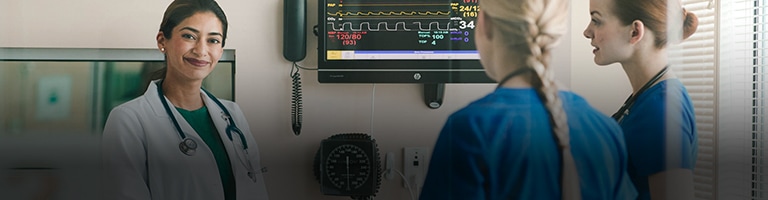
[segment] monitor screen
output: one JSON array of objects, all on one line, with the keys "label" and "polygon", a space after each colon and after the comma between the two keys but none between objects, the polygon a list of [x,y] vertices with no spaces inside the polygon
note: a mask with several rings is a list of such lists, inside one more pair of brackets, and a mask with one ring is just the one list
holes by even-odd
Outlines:
[{"label": "monitor screen", "polygon": [[319,6],[319,22],[318,26],[319,44],[318,80],[322,83],[484,83],[493,82],[485,74],[479,61],[479,57],[474,41],[474,31],[479,8],[477,0],[380,0],[376,1],[348,0],[323,0]]}]

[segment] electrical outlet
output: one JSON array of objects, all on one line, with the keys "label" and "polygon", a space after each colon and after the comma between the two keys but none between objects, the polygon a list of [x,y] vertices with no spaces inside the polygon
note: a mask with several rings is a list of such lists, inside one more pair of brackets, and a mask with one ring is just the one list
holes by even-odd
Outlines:
[{"label": "electrical outlet", "polygon": [[407,180],[407,183],[411,184],[409,187],[404,179],[403,184],[404,188],[413,187],[417,185],[420,187],[423,183],[425,176],[426,167],[425,159],[427,155],[427,148],[423,147],[405,147],[403,157],[404,175]]}]

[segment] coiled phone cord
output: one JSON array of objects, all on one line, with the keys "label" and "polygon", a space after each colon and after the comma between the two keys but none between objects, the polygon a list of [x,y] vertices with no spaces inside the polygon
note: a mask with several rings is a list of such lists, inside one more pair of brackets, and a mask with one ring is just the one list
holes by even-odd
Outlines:
[{"label": "coiled phone cord", "polygon": [[302,97],[300,71],[298,64],[294,62],[292,67],[290,76],[292,79],[292,83],[291,114],[292,128],[293,132],[296,136],[300,135],[302,124]]}]

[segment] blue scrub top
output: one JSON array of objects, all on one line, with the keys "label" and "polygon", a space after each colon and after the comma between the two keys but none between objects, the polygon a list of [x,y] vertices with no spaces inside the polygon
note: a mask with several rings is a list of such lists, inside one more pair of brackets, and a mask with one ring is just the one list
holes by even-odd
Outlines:
[{"label": "blue scrub top", "polygon": [[[694,170],[698,147],[694,108],[690,98],[683,84],[677,79],[668,79],[660,82],[639,95],[634,104],[629,109],[629,113],[619,122],[625,135],[629,158],[628,172],[639,193],[638,199],[643,200],[651,199],[648,183],[649,176],[666,170],[680,168]],[[672,148],[667,155],[667,145]],[[666,142],[669,138],[670,144]]]},{"label": "blue scrub top", "polygon": [[[433,151],[420,199],[458,200],[475,199],[560,199],[561,194],[560,179],[561,164],[559,152],[553,135],[547,111],[534,90],[529,88],[522,89],[501,88],[454,113],[449,117],[438,138]],[[636,197],[636,192],[626,172],[627,166],[627,153],[620,127],[614,120],[595,110],[582,98],[571,92],[559,92],[568,120],[572,149],[580,179],[582,199],[631,199]]]}]

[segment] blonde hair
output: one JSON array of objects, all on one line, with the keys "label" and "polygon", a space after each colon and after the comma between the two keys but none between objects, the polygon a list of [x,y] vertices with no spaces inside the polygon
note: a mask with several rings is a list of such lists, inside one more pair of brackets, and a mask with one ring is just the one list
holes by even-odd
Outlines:
[{"label": "blonde hair", "polygon": [[532,85],[548,111],[553,132],[553,136],[557,143],[562,158],[561,175],[561,199],[581,199],[579,180],[574,160],[570,148],[569,128],[567,122],[567,117],[562,105],[552,70],[549,67],[549,59],[551,50],[555,47],[568,28],[567,24],[569,9],[569,0],[481,0],[479,3],[483,13],[493,26],[488,30],[493,31],[492,35],[502,37],[493,37],[504,44],[510,52],[524,58],[524,66],[533,70],[536,75],[532,79]]}]

